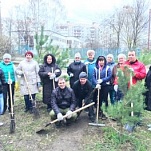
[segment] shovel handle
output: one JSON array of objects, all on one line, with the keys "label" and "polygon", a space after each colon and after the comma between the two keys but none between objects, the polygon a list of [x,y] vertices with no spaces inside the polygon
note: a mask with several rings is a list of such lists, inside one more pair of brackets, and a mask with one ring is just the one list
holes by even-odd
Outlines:
[{"label": "shovel handle", "polygon": [[[95,104],[93,101],[92,103],[91,103],[80,108],[74,111],[70,114],[71,115],[75,113],[80,112],[80,111],[85,109]],[[44,126],[46,127],[50,125],[59,121],[60,120],[56,119],[47,124]],[[64,115],[63,118],[67,118],[69,115]]]}]

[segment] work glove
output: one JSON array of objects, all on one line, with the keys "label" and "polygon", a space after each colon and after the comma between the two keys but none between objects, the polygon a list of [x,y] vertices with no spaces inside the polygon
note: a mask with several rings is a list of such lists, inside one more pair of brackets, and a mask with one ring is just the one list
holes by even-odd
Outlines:
[{"label": "work glove", "polygon": [[72,73],[70,73],[70,77],[73,77],[75,75]]},{"label": "work glove", "polygon": [[98,79],[97,82],[97,84],[100,84],[104,81],[102,79]]},{"label": "work glove", "polygon": [[41,83],[39,82],[37,82],[37,87],[40,88],[41,87]]},{"label": "work glove", "polygon": [[51,80],[55,78],[57,76],[55,74],[51,74],[50,77]]},{"label": "work glove", "polygon": [[21,76],[22,74],[23,76],[23,71],[17,71],[17,74]]},{"label": "work glove", "polygon": [[85,62],[85,65],[88,65],[89,63],[90,62]]},{"label": "work glove", "polygon": [[12,84],[12,80],[10,79],[8,79],[8,84]]},{"label": "work glove", "polygon": [[57,116],[58,121],[64,120],[63,119],[63,115],[60,113],[58,113]]},{"label": "work glove", "polygon": [[101,85],[99,84],[97,84],[95,88],[97,89],[101,89]]},{"label": "work glove", "polygon": [[15,91],[18,91],[19,90],[19,86],[18,82],[15,82]]},{"label": "work glove", "polygon": [[58,79],[60,78],[56,77],[55,78],[55,82],[58,82]]},{"label": "work glove", "polygon": [[130,71],[133,72],[134,72],[134,69],[133,68],[129,68]]},{"label": "work glove", "polygon": [[118,87],[118,85],[114,85],[114,89],[117,93]]},{"label": "work glove", "polygon": [[72,111],[70,109],[68,112],[67,110],[66,116],[67,114],[67,119],[70,119],[72,116]]}]

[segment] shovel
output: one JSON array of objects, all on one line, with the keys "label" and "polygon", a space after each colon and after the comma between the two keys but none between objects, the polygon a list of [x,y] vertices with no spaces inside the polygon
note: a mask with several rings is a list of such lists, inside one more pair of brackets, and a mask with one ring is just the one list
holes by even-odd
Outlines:
[{"label": "shovel", "polygon": [[[11,109],[10,116],[11,121],[10,122],[10,133],[14,133],[15,131],[15,117],[13,108],[13,104],[12,93],[11,83],[9,83],[9,87],[10,97],[10,106],[11,104],[10,109]],[[10,72],[8,72],[8,81],[11,81]]]},{"label": "shovel", "polygon": [[30,98],[30,99],[32,102],[32,109],[34,117],[35,119],[36,117],[36,119],[40,117],[39,111],[38,110],[36,106],[36,100],[33,99],[29,85],[26,77],[25,73],[23,72],[24,77],[27,87]]},{"label": "shovel", "polygon": [[[85,107],[82,107],[76,110],[71,113],[72,114],[79,112],[95,104],[93,103],[95,102],[93,102],[89,104],[84,106]],[[43,129],[41,129],[35,132],[38,134],[42,134],[45,133],[46,130],[42,128]],[[56,119],[47,124],[44,126],[46,127],[50,125],[59,121],[60,120]],[[68,116],[70,115],[64,115],[63,117],[64,119]]]}]

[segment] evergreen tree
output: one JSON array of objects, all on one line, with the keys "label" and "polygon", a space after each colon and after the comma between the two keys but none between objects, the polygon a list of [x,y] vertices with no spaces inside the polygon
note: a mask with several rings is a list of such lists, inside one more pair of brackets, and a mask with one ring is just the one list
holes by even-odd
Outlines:
[{"label": "evergreen tree", "polygon": [[37,32],[35,36],[36,44],[36,48],[38,56],[37,59],[38,63],[43,63],[43,59],[45,55],[49,53],[53,54],[56,58],[56,61],[58,65],[59,63],[59,67],[62,68],[66,67],[66,66],[69,61],[69,49],[60,49],[59,46],[54,46],[52,45],[53,39],[50,40],[48,35],[44,35],[44,29],[43,25],[41,28],[41,32],[39,36]]}]

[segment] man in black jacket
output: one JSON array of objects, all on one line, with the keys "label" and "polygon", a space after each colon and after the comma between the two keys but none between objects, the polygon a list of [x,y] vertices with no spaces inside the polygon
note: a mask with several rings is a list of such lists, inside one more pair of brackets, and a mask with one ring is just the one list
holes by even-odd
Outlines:
[{"label": "man in black jacket", "polygon": [[[73,88],[77,102],[77,105],[80,109],[83,106],[88,104],[92,102],[93,95],[91,95],[93,90],[92,86],[88,79],[87,80],[87,76],[86,72],[81,72],[79,76],[79,80],[74,83]],[[88,112],[89,112],[88,114],[89,118],[93,123],[95,119],[94,113],[93,106],[92,106],[88,108]]]},{"label": "man in black jacket", "polygon": [[[75,113],[72,114],[73,110],[74,111],[76,107],[76,102],[75,95],[72,89],[66,86],[66,83],[64,78],[59,78],[58,83],[58,87],[52,91],[51,97],[51,101],[52,111],[50,113],[51,119],[53,120],[57,118],[59,122],[63,120],[63,115],[68,115],[66,119],[67,123],[71,123],[70,122],[75,120],[77,118],[77,114]],[[60,122],[56,123],[56,124],[60,124]]]}]

